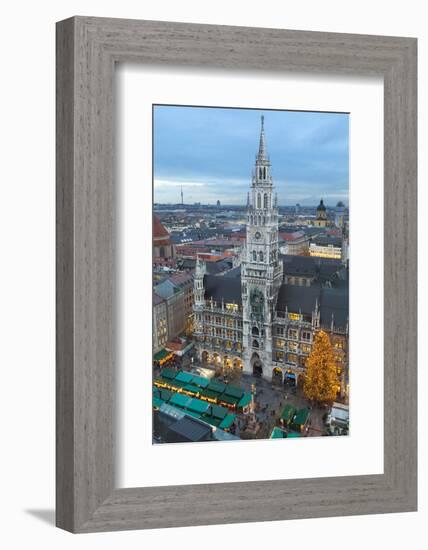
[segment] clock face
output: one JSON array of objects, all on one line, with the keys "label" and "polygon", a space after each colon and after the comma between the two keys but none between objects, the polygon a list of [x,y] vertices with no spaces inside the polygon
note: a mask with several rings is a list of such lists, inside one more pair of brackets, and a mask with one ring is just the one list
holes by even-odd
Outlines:
[{"label": "clock face", "polygon": [[255,239],[258,240],[261,238],[261,234],[258,230],[255,234]]}]

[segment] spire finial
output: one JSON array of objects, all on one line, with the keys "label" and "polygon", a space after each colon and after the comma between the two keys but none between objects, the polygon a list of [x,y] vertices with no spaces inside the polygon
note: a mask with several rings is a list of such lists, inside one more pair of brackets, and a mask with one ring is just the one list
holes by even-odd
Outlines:
[{"label": "spire finial", "polygon": [[261,115],[261,126],[260,139],[259,146],[258,159],[261,160],[265,160],[266,158],[265,136],[264,131],[264,115]]}]

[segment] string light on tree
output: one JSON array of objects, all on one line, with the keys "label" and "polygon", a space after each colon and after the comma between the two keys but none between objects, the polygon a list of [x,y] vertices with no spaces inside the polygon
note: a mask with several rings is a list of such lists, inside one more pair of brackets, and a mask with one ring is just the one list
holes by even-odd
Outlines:
[{"label": "string light on tree", "polygon": [[328,334],[323,331],[319,331],[315,336],[313,347],[311,353],[308,357],[303,389],[306,397],[311,400],[320,403],[329,403],[334,401],[337,395],[339,384],[339,380],[337,374],[337,366],[335,362],[333,350]]}]

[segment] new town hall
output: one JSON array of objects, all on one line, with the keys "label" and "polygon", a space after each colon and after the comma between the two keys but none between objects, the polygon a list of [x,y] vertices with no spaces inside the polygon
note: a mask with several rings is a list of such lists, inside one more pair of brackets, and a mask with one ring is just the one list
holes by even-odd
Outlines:
[{"label": "new town hall", "polygon": [[269,380],[276,379],[297,384],[305,368],[305,362],[311,350],[314,334],[321,329],[328,331],[341,377],[341,394],[347,393],[348,329],[348,269],[345,261],[318,257],[281,255],[279,250],[277,197],[274,191],[270,161],[266,151],[264,126],[262,117],[260,139],[250,190],[247,197],[246,238],[238,265],[228,271],[216,275],[208,274],[204,263],[198,259],[194,276],[194,343],[199,360],[204,364],[218,366],[242,368],[244,373],[262,376]]}]

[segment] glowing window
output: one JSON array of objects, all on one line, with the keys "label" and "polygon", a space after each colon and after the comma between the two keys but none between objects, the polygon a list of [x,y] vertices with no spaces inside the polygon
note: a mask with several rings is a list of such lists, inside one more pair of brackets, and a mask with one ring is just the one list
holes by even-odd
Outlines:
[{"label": "glowing window", "polygon": [[296,321],[300,319],[301,317],[301,315],[294,313],[289,313],[288,316],[290,320],[296,320]]}]

